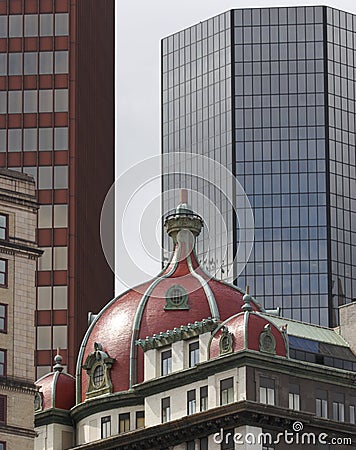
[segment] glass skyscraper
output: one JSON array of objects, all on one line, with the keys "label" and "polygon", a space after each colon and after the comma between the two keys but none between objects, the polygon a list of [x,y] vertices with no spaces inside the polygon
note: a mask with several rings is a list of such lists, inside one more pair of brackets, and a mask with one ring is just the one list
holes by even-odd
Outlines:
[{"label": "glass skyscraper", "polygon": [[284,316],[330,326],[338,324],[337,307],[356,298],[356,236],[355,137],[356,15],[323,6],[231,10],[165,38],[162,42],[162,152],[169,157],[164,159],[162,185],[164,211],[172,209],[177,201],[172,189],[183,187],[202,193],[216,204],[227,225],[226,258],[218,238],[208,250],[203,242],[201,256],[207,268],[212,264],[219,269],[217,273],[221,278],[226,277],[239,239],[238,220],[231,205],[224,200],[224,194],[209,187],[209,172],[203,180],[173,173],[173,152],[184,152],[207,156],[219,162],[233,173],[246,191],[254,213],[255,223],[255,242],[250,259],[242,273],[233,280],[240,287],[251,286],[251,293],[268,308],[282,307]]}]

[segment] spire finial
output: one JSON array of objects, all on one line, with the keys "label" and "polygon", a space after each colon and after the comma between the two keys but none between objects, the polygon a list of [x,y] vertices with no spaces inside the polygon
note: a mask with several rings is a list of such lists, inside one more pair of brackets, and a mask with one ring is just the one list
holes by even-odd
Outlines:
[{"label": "spire finial", "polygon": [[56,363],[53,368],[55,370],[53,371],[62,372],[64,368],[62,364],[62,357],[59,353],[59,348],[57,348],[57,353],[55,357],[54,358],[55,363]]},{"label": "spire finial", "polygon": [[180,192],[180,204],[184,203],[187,204],[188,204],[188,193],[187,189],[181,189]]},{"label": "spire finial", "polygon": [[175,243],[177,242],[177,235],[181,230],[186,229],[192,232],[193,236],[196,237],[200,234],[201,229],[203,225],[203,219],[199,215],[195,214],[191,208],[188,203],[188,189],[180,189],[180,202],[174,212],[168,215],[165,220],[165,225],[168,235],[172,238]]},{"label": "spire finial", "polygon": [[249,285],[247,285],[246,288],[246,292],[244,296],[243,297],[244,305],[242,306],[242,310],[245,311],[252,311],[252,305],[251,307],[252,298],[249,293]]}]

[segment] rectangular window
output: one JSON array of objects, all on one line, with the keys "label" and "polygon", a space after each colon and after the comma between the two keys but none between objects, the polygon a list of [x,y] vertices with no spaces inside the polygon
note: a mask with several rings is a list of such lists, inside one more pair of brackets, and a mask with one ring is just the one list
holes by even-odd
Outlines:
[{"label": "rectangular window", "polygon": [[7,54],[3,53],[0,53],[0,75],[5,76],[3,75],[7,75]]},{"label": "rectangular window", "polygon": [[354,405],[350,405],[349,408],[349,421],[351,424],[355,424],[356,422],[355,411],[356,413],[356,406]]},{"label": "rectangular window", "polygon": [[11,75],[21,75],[22,73],[22,53],[10,53],[9,56],[9,67],[8,74]]},{"label": "rectangular window", "polygon": [[53,132],[52,128],[40,128],[39,131],[39,150],[42,151],[47,151],[52,150],[53,146]]},{"label": "rectangular window", "polygon": [[199,440],[199,450],[208,450],[208,438],[206,437],[204,437]]},{"label": "rectangular window", "polygon": [[170,350],[165,351],[161,352],[161,374],[162,376],[170,374],[172,371],[172,351]]},{"label": "rectangular window", "polygon": [[195,441],[190,441],[186,443],[186,450],[195,450]]},{"label": "rectangular window", "polygon": [[69,34],[68,19],[68,13],[56,13],[55,16],[55,35],[58,36],[65,36]]},{"label": "rectangular window", "polygon": [[38,287],[37,290],[37,299],[38,297],[37,308],[39,310],[49,310],[51,309],[52,301],[52,294],[51,289],[53,289],[49,286],[45,286],[47,287]]},{"label": "rectangular window", "polygon": [[136,414],[136,429],[144,428],[145,426],[145,418],[144,411],[137,411]]},{"label": "rectangular window", "polygon": [[161,399],[161,417],[162,423],[164,423],[170,421],[171,416],[170,405],[170,398],[168,397]]},{"label": "rectangular window", "polygon": [[111,436],[111,416],[106,416],[101,418],[101,438],[103,439]]},{"label": "rectangular window", "polygon": [[5,15],[1,15],[0,18],[0,38],[6,38],[7,36],[7,16]]},{"label": "rectangular window", "polygon": [[54,169],[54,189],[63,189],[68,188],[68,167],[66,166],[55,166]]},{"label": "rectangular window", "polygon": [[24,130],[24,141],[23,145],[24,151],[36,151],[37,149],[37,129],[35,128],[27,128],[25,129]]},{"label": "rectangular window", "polygon": [[53,110],[53,91],[51,90],[41,90],[43,89],[39,90],[39,112],[52,112]]},{"label": "rectangular window", "polygon": [[50,350],[52,346],[51,345],[51,327],[49,326],[38,326],[37,329],[37,350]]},{"label": "rectangular window", "polygon": [[40,17],[40,36],[52,36],[53,34],[53,14],[41,14]]},{"label": "rectangular window", "polygon": [[130,429],[130,414],[128,413],[122,413],[124,414],[119,414],[119,433],[123,433],[129,431]]},{"label": "rectangular window", "polygon": [[65,325],[61,326],[53,326],[52,332],[53,334],[53,343],[52,348],[54,349],[58,348],[63,349],[67,348],[67,327],[68,326]]},{"label": "rectangular window", "polygon": [[[48,166],[39,167],[38,185],[38,189],[52,189],[53,185],[52,171],[52,167]],[[39,260],[43,259],[43,255]]]},{"label": "rectangular window", "polygon": [[233,402],[234,400],[233,378],[233,377],[230,378],[226,379],[220,381],[220,405],[225,405]]},{"label": "rectangular window", "polygon": [[27,75],[32,75],[37,74],[38,70],[38,54],[34,52],[25,52],[24,55],[24,74]]},{"label": "rectangular window", "polygon": [[68,110],[68,89],[56,89],[55,92],[55,109],[54,107],[55,112],[67,112]]},{"label": "rectangular window", "polygon": [[52,205],[41,205],[39,209],[38,218],[38,228],[51,228],[52,226]]},{"label": "rectangular window", "polygon": [[21,113],[22,111],[22,91],[9,91],[8,94],[8,112],[9,114],[14,113]]},{"label": "rectangular window", "polygon": [[2,441],[0,443],[0,450],[6,450],[6,442]]},{"label": "rectangular window", "polygon": [[339,393],[335,393],[334,395],[333,408],[333,419],[336,420],[340,422],[344,422],[345,420],[345,398],[343,394]]},{"label": "rectangular window", "polygon": [[38,35],[38,16],[37,14],[34,14],[30,15],[25,15],[24,18],[25,21],[24,34],[25,37],[33,37]]},{"label": "rectangular window", "polygon": [[47,365],[40,365],[42,366],[37,366],[36,375],[36,379],[38,379],[45,375],[47,375],[50,371],[51,373],[51,366]]},{"label": "rectangular window", "polygon": [[7,373],[7,364],[6,366],[7,360],[7,353],[5,349],[0,349],[0,376],[6,377]]},{"label": "rectangular window", "polygon": [[[1,130],[0,131],[0,152],[5,152],[6,150],[6,131],[7,130],[3,129]],[[0,61],[0,67],[1,65],[1,59]]]},{"label": "rectangular window", "polygon": [[5,214],[0,214],[0,239],[6,240],[7,238],[8,240],[8,216]]},{"label": "rectangular window", "polygon": [[38,270],[52,270],[52,247],[44,247],[42,249],[44,253],[42,255],[38,260]]},{"label": "rectangular window", "polygon": [[295,410],[298,411],[300,410],[300,398],[299,385],[293,384],[292,383],[289,387],[289,409]]},{"label": "rectangular window", "polygon": [[275,391],[274,380],[264,377],[260,377],[260,384],[259,391],[260,403],[268,404],[270,405],[274,405],[275,403]]},{"label": "rectangular window", "polygon": [[68,73],[68,51],[56,51],[55,54],[55,72],[56,74],[61,73]]},{"label": "rectangular window", "polygon": [[40,74],[49,74],[53,73],[53,53],[51,52],[40,52]]},{"label": "rectangular window", "polygon": [[208,386],[204,386],[200,388],[200,411],[206,411],[208,408]]},{"label": "rectangular window", "polygon": [[316,393],[316,416],[324,418],[328,418],[328,408],[327,395],[327,391],[318,389]]},{"label": "rectangular window", "polygon": [[9,36],[10,38],[17,37],[22,37],[22,15],[10,15],[9,18]]},{"label": "rectangular window", "polygon": [[0,332],[5,333],[7,332],[7,304],[0,303]]},{"label": "rectangular window", "polygon": [[20,129],[9,129],[8,132],[8,151],[10,152],[14,152],[21,151],[22,149],[22,130]]},{"label": "rectangular window", "polygon": [[0,114],[5,114],[7,111],[7,92],[5,91],[1,91],[0,94]]},{"label": "rectangular window", "polygon": [[6,259],[0,259],[0,287],[7,287],[7,265],[8,267],[7,261]]},{"label": "rectangular window", "polygon": [[68,257],[67,254],[67,247],[54,247],[53,250],[54,258],[53,265],[53,269],[56,270],[67,270],[68,265],[67,262]]},{"label": "rectangular window", "polygon": [[63,127],[59,128],[55,128],[54,131],[54,149],[57,150],[68,150],[68,128],[66,127]]},{"label": "rectangular window", "polygon": [[199,363],[199,343],[198,341],[190,344],[189,345],[189,367],[193,367],[197,364]]},{"label": "rectangular window", "polygon": [[68,206],[66,205],[55,205],[54,208],[54,228],[66,228],[68,225]]},{"label": "rectangular window", "polygon": [[37,90],[25,90],[24,93],[24,113],[36,113],[37,111]]},{"label": "rectangular window", "polygon": [[196,392],[195,390],[191,390],[187,392],[187,415],[190,415],[196,413]]},{"label": "rectangular window", "polygon": [[233,437],[234,435],[234,429],[230,429],[232,430],[224,430],[223,435],[223,440],[221,444],[221,450],[233,450],[235,449],[235,445]]},{"label": "rectangular window", "polygon": [[6,423],[7,413],[7,397],[3,395],[0,395],[0,423]]},{"label": "rectangular window", "polygon": [[54,286],[53,289],[53,309],[66,309],[67,307],[67,286]]}]

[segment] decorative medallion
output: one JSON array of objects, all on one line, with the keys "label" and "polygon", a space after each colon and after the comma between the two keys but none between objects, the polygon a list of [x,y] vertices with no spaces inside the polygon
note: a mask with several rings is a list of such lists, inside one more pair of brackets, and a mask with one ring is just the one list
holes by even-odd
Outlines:
[{"label": "decorative medallion", "polygon": [[86,396],[88,398],[108,393],[112,393],[112,386],[109,373],[113,363],[114,363],[114,359],[110,358],[108,354],[103,349],[102,344],[98,343],[94,343],[94,352],[90,353],[87,357],[84,365],[82,366],[86,371],[89,376],[89,381]]},{"label": "decorative medallion", "polygon": [[171,286],[167,291],[165,296],[166,300],[166,304],[164,308],[166,310],[186,310],[190,309],[188,303],[188,294],[186,290],[181,286],[176,284]]},{"label": "decorative medallion", "polygon": [[270,324],[266,324],[264,328],[264,330],[260,335],[259,344],[259,348],[261,352],[263,352],[271,354],[276,354],[276,342],[271,330],[271,326]]},{"label": "decorative medallion", "polygon": [[230,333],[227,327],[223,325],[222,330],[222,334],[219,343],[220,351],[220,355],[231,353],[233,350],[233,337],[232,333]]}]

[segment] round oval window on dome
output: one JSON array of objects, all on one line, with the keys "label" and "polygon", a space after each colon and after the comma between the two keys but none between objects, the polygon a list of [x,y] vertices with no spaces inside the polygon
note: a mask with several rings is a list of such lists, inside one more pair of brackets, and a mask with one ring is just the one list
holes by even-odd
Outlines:
[{"label": "round oval window on dome", "polygon": [[189,309],[188,300],[188,294],[186,290],[182,286],[178,285],[172,285],[167,291],[165,296],[166,300],[165,310]]},{"label": "round oval window on dome", "polygon": [[176,306],[180,306],[183,303],[184,299],[184,293],[183,295],[181,289],[175,288],[174,290],[173,288],[170,298],[171,302]]},{"label": "round oval window on dome", "polygon": [[103,367],[100,363],[95,369],[93,373],[93,383],[95,387],[100,387],[102,384],[104,380],[104,372]]}]

